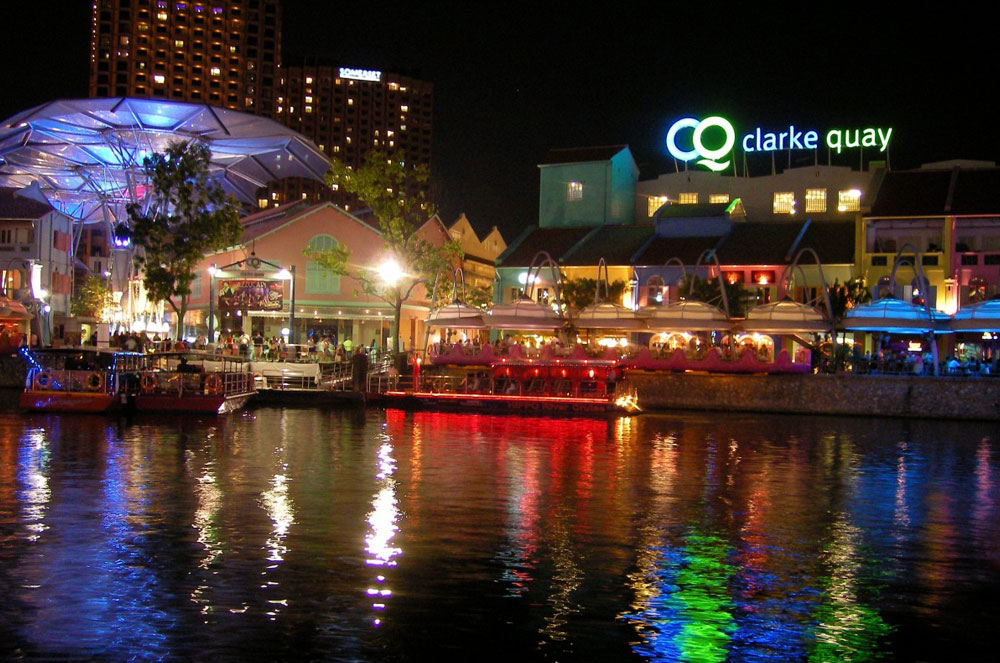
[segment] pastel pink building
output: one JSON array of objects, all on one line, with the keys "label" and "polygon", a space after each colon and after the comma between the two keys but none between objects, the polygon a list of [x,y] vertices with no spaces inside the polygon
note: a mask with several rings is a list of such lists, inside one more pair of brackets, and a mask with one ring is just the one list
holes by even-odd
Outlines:
[{"label": "pastel pink building", "polygon": [[[245,230],[238,246],[206,256],[199,267],[185,321],[185,336],[207,334],[209,314],[214,315],[214,331],[223,334],[242,331],[267,338],[279,336],[287,329],[291,343],[305,343],[308,337],[334,336],[339,344],[350,339],[354,345],[388,347],[393,313],[391,306],[377,297],[364,294],[360,283],[354,277],[334,275],[303,255],[306,248],[331,249],[342,244],[350,250],[350,264],[362,267],[374,267],[388,254],[376,218],[355,216],[330,203],[315,204],[302,201],[255,213],[241,220]],[[403,304],[400,331],[404,347],[422,348],[429,305],[426,291],[419,285]],[[441,244],[448,239],[447,229],[435,215],[418,230],[428,241]],[[209,301],[214,286],[215,301]]]}]

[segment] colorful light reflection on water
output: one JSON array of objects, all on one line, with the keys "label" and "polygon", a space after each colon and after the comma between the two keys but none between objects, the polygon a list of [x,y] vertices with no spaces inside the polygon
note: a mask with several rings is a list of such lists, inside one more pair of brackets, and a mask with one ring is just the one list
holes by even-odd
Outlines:
[{"label": "colorful light reflection on water", "polygon": [[1000,618],[995,592],[1000,589],[1000,457],[992,426],[776,417],[652,416],[576,420],[389,411],[358,413],[263,409],[227,419],[110,421],[100,418],[0,416],[0,593],[0,659],[100,658],[104,660],[258,659],[396,660],[422,653],[442,659],[469,655],[526,660],[801,661],[942,660],[992,643],[989,626]]}]

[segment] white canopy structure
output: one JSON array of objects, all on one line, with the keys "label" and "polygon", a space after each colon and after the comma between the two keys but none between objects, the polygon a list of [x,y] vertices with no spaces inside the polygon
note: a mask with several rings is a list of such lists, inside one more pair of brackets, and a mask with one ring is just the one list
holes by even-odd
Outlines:
[{"label": "white canopy structure", "polygon": [[747,314],[741,326],[745,331],[766,334],[825,333],[830,333],[833,327],[831,322],[819,311],[814,307],[787,299],[753,307]]},{"label": "white canopy structure", "polygon": [[605,302],[585,307],[572,317],[573,322],[579,329],[603,329],[621,331],[637,331],[646,329],[646,324],[642,319],[638,318],[635,312],[615,303]]},{"label": "white canopy structure", "polygon": [[425,321],[428,326],[461,329],[486,329],[482,310],[462,303],[457,300],[450,304],[434,309]]},{"label": "white canopy structure", "polygon": [[0,186],[32,189],[31,194],[81,223],[116,222],[126,219],[125,204],[145,202],[149,184],[143,170],[143,159],[155,152],[161,152],[172,142],[198,140],[211,150],[211,170],[226,192],[245,203],[255,204],[257,189],[284,177],[301,177],[322,180],[330,164],[321,151],[308,139],[270,119],[207,105],[151,99],[119,98],[56,100],[17,114],[0,125]]},{"label": "white canopy structure", "polygon": [[562,317],[549,306],[528,299],[520,299],[511,303],[494,305],[488,312],[484,320],[488,328],[502,330],[549,331],[561,328],[564,322]]},{"label": "white canopy structure", "polygon": [[654,306],[641,308],[637,314],[645,320],[650,330],[663,331],[682,331],[686,332],[707,331],[718,331],[730,329],[731,323],[724,311],[713,305],[703,302],[691,300],[685,300],[663,307]]}]

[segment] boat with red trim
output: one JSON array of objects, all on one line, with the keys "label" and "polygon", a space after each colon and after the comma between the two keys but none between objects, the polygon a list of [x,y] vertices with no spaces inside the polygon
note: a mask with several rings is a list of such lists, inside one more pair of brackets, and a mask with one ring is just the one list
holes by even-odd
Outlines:
[{"label": "boat with red trim", "polygon": [[137,372],[138,389],[134,396],[134,406],[137,412],[186,412],[212,414],[223,414],[242,409],[256,393],[254,378],[249,361],[239,356],[215,355],[197,351],[180,351],[144,355],[141,369]]},{"label": "boat with red trim", "polygon": [[638,404],[623,383],[624,369],[617,360],[597,358],[555,358],[537,359],[518,356],[512,358],[502,357],[486,365],[458,364],[433,366],[421,374],[418,363],[411,375],[373,375],[366,398],[367,402],[402,408],[499,411],[534,414],[587,414],[638,411]]},{"label": "boat with red trim", "polygon": [[118,411],[131,405],[130,396],[144,355],[136,353],[80,348],[33,351],[21,347],[20,353],[28,364],[25,388],[19,399],[21,409],[36,411],[102,413]]}]

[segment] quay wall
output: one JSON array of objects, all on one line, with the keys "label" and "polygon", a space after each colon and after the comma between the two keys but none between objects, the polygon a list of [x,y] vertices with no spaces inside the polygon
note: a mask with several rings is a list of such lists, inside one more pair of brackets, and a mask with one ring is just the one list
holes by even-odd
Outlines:
[{"label": "quay wall", "polygon": [[1000,420],[1000,378],[960,377],[929,377],[839,374],[835,375],[754,375],[671,373],[631,371],[624,385],[637,391],[639,404],[645,410],[669,410],[673,409],[778,413],[963,419],[972,420]]}]

